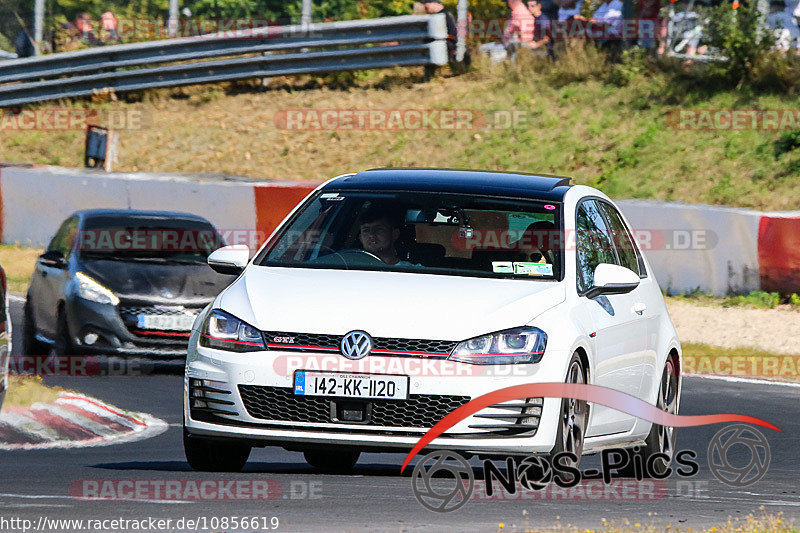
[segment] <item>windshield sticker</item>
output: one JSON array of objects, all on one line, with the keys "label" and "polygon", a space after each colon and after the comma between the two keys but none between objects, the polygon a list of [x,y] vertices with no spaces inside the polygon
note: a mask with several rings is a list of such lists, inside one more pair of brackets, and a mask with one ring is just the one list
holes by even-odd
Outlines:
[{"label": "windshield sticker", "polygon": [[329,201],[340,201],[346,199],[342,196],[339,196],[339,193],[325,193],[320,196],[321,199]]},{"label": "windshield sticker", "polygon": [[514,267],[511,261],[492,261],[492,269],[494,273],[505,273],[514,274]]},{"label": "windshield sticker", "polygon": [[527,262],[514,262],[513,267],[514,273],[520,275],[543,276],[551,276],[553,273],[553,266],[550,264]]}]

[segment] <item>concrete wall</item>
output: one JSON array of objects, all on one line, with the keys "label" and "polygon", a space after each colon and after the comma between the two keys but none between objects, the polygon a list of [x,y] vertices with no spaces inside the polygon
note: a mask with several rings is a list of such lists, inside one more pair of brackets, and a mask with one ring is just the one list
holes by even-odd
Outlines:
[{"label": "concrete wall", "polygon": [[[232,230],[240,233],[234,240],[254,246],[264,240],[296,204],[319,184],[312,182],[262,182],[251,180],[183,176],[179,175],[107,173],[88,170],[51,167],[16,168],[0,168],[0,235],[2,242],[45,247],[63,219],[76,210],[100,207],[184,211],[203,215],[224,232]],[[800,212],[764,213],[749,210],[648,200],[624,200],[617,203],[634,228],[662,288],[675,293],[698,289],[719,295],[761,289],[800,293]]]},{"label": "concrete wall", "polygon": [[223,232],[235,231],[239,237],[252,241],[258,237],[262,242],[292,208],[315,187],[318,183],[300,182],[260,182],[252,180],[201,179],[171,175],[110,173],[53,167],[23,168],[7,167],[0,169],[0,196],[2,200],[2,242],[39,247],[45,247],[62,221],[76,210],[91,208],[151,209],[188,212],[202,215]]},{"label": "concrete wall", "polygon": [[698,288],[719,295],[735,292],[749,292],[761,288],[758,246],[759,224],[764,214],[754,211],[703,205],[695,205],[649,200],[624,200],[617,203],[633,227],[637,229],[639,240],[662,288],[672,293],[688,292]]}]

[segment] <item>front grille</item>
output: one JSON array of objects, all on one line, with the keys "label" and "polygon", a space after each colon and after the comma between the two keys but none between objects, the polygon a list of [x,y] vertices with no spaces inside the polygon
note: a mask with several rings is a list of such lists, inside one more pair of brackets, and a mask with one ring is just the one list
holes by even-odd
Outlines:
[{"label": "front grille", "polygon": [[276,421],[316,423],[331,423],[336,401],[355,401],[365,405],[368,415],[365,425],[392,427],[430,428],[452,411],[471,400],[469,396],[438,395],[410,395],[407,400],[332,400],[327,398],[310,396],[295,396],[292,388],[245,385],[239,385],[239,391],[246,410],[254,418]]},{"label": "front grille", "polygon": [[[428,357],[445,357],[449,355],[458,343],[453,341],[417,339],[389,338],[377,337],[373,339],[374,344],[372,354],[383,354]],[[264,333],[269,348],[277,348],[308,352],[323,352],[338,351],[343,335],[296,333],[266,331]],[[293,342],[285,342],[290,338]]]},{"label": "front grille", "polygon": [[138,328],[138,315],[144,314],[151,315],[161,315],[165,316],[186,315],[195,317],[201,312],[202,308],[185,308],[182,306],[160,306],[119,306],[119,312],[122,320],[126,327],[131,333],[145,341],[171,341],[184,342],[190,337],[190,332],[186,331],[178,331],[146,330]]}]

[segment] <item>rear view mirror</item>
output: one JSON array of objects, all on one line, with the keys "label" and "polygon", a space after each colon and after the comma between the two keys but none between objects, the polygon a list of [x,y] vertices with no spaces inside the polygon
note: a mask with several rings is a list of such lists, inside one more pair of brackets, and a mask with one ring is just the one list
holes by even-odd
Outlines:
[{"label": "rear view mirror", "polygon": [[60,251],[56,250],[50,250],[39,256],[38,262],[45,266],[54,268],[58,268],[62,269],[66,267],[66,262],[63,255]]},{"label": "rear view mirror", "polygon": [[242,245],[226,246],[216,250],[209,255],[207,259],[208,265],[217,272],[224,274],[237,275],[242,272],[249,261],[249,247]]},{"label": "rear view mirror", "polygon": [[617,265],[602,263],[597,265],[594,272],[594,286],[585,293],[585,297],[592,298],[605,294],[623,294],[633,291],[640,283],[639,275],[627,268]]}]

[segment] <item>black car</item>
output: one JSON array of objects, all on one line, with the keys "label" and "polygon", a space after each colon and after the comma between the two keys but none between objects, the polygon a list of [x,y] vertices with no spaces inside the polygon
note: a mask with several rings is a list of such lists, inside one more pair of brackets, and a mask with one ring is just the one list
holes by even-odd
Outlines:
[{"label": "black car", "polygon": [[185,213],[104,209],[77,211],[63,222],[44,253],[38,258],[28,291],[25,307],[24,348],[27,354],[44,354],[93,353],[152,356],[185,356],[193,318],[235,278],[214,272],[206,262],[208,255],[224,243],[219,233],[210,222],[201,217]]}]

